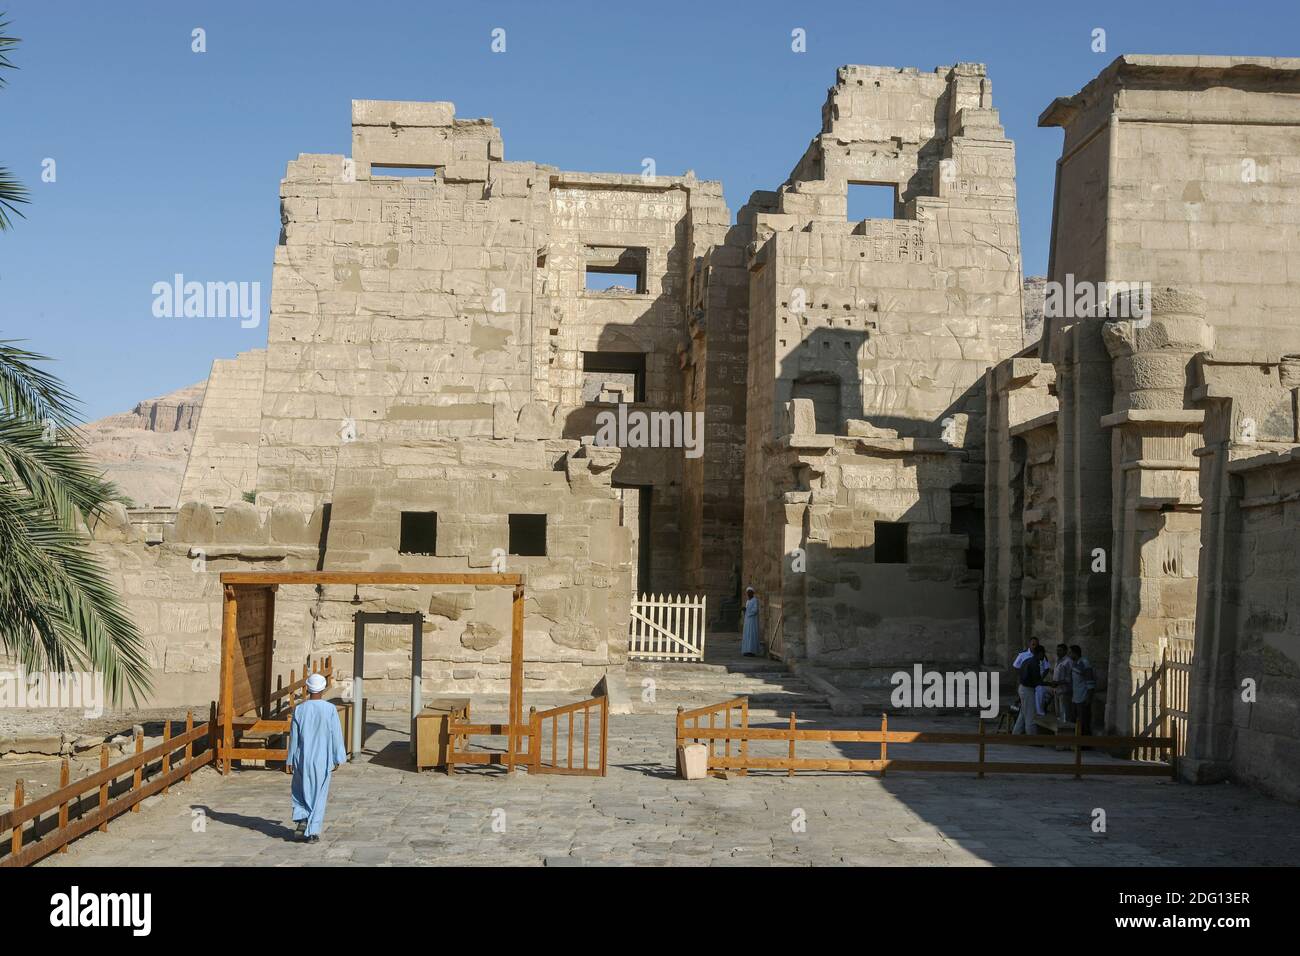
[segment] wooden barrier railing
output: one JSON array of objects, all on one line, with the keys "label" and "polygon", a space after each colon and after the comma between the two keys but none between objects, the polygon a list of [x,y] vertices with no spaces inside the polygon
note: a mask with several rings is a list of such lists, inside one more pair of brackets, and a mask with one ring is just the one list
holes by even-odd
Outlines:
[{"label": "wooden barrier railing", "polygon": [[[515,764],[527,765],[531,758],[527,751],[510,752],[511,745],[508,741],[514,741],[516,748],[530,735],[529,725],[517,724],[512,728],[509,723],[493,724],[480,724],[454,718],[448,720],[448,740],[446,770],[447,774],[455,774],[457,765],[482,765],[505,766],[512,770]],[[494,736],[507,737],[507,752],[471,751],[464,748],[470,736]]]},{"label": "wooden barrier railing", "polygon": [[1154,760],[1164,759],[1149,742],[1154,735],[1173,736],[1180,742],[1175,756],[1183,756],[1189,716],[1189,694],[1193,663],[1192,648],[1188,643],[1162,649],[1160,661],[1151,671],[1137,673],[1129,703],[1130,725],[1135,737],[1141,738],[1141,745],[1134,750],[1137,759]]},{"label": "wooden barrier railing", "polygon": [[[608,696],[601,696],[540,712],[530,709],[529,728],[530,743],[528,769],[530,773],[550,773],[574,775],[606,776],[606,748],[608,733]],[[591,714],[596,711],[599,722],[596,763],[591,761]],[[582,717],[581,744],[581,766],[575,766],[575,716],[580,713]],[[567,716],[567,728],[565,732],[566,759],[561,763],[559,752],[561,718]],[[548,737],[550,741],[550,758],[549,763],[542,758]]]},{"label": "wooden barrier railing", "polygon": [[[1040,735],[988,735],[981,719],[978,733],[926,732],[889,730],[887,715],[882,714],[879,730],[799,729],[792,711],[788,727],[749,727],[742,697],[725,703],[678,713],[676,742],[679,747],[689,740],[709,742],[708,771],[786,770],[790,776],[797,770],[836,771],[875,771],[884,776],[889,770],[931,772],[974,772],[981,778],[987,773],[1061,773],[1075,776],[1092,775],[1176,776],[1175,737],[1147,737]],[[895,759],[889,756],[888,744],[963,744],[977,747],[976,761]],[[985,753],[987,746],[1048,746],[1072,748],[1074,757],[1071,763],[989,761]],[[797,742],[842,743],[876,743],[880,748],[878,758],[845,758],[797,757]],[[1135,762],[1085,763],[1082,758],[1083,749],[1132,752],[1139,746],[1162,749],[1171,755],[1169,766]],[[786,742],[785,756],[756,756],[747,749],[750,741]],[[717,726],[716,714],[724,711],[728,715],[740,706],[744,717],[740,726]],[[724,754],[717,754],[713,744],[720,740],[727,744]],[[741,744],[737,755],[731,756],[731,741]],[[710,727],[699,726],[700,717],[710,717]]]},{"label": "wooden barrier railing", "polygon": [[[698,742],[702,737],[689,733],[692,728],[697,731],[701,729],[700,721],[707,716],[709,721],[707,730],[717,729],[720,714],[722,727],[726,731],[733,728],[733,711],[736,715],[734,726],[738,729],[748,729],[748,698],[743,696],[722,703],[689,710],[678,707],[676,726],[676,743],[679,748],[688,738]],[[739,752],[742,760],[748,756],[748,738],[741,738]],[[724,756],[730,760],[732,736],[723,737],[725,747]],[[714,738],[706,737],[710,762],[714,756]],[[747,771],[742,765],[738,772],[742,775]]]},{"label": "wooden barrier railing", "polygon": [[[287,760],[287,736],[290,730],[294,707],[308,697],[306,682],[311,674],[322,673],[330,683],[333,677],[332,656],[307,661],[301,678],[297,677],[296,669],[290,671],[288,684],[284,683],[282,675],[278,676],[276,689],[270,693],[267,702],[267,712],[263,717],[254,714],[233,716],[229,722],[231,732],[229,749],[219,734],[217,738],[216,757],[224,773],[228,773],[233,760],[258,760],[270,762],[282,762]],[[269,744],[247,746],[241,738],[246,735],[264,737]],[[268,742],[277,737],[284,737],[283,745],[271,746]]]},{"label": "wooden barrier railing", "polygon": [[[513,728],[508,724],[471,723],[468,719],[450,719],[448,725],[447,774],[455,774],[457,765],[504,766],[511,771],[517,764],[532,773],[605,776],[607,768],[608,697],[601,696],[539,712],[531,707],[527,723],[516,724]],[[506,752],[472,751],[465,748],[470,736],[507,737]],[[566,718],[564,760],[560,756],[561,718]],[[592,711],[598,712],[599,734],[593,734],[591,728]],[[580,738],[582,761],[580,765],[574,763],[575,745]],[[550,761],[541,759],[547,738],[551,743]],[[582,716],[581,733],[577,731],[576,722],[579,712]],[[598,750],[593,763],[592,751],[593,742]]]},{"label": "wooden barrier railing", "polygon": [[[144,750],[142,733],[135,736],[135,753],[111,766],[108,761],[108,744],[101,746],[101,770],[70,784],[69,758],[63,758],[59,790],[26,804],[22,779],[16,783],[13,809],[0,814],[0,835],[13,831],[6,841],[10,852],[0,859],[0,867],[24,867],[56,851],[66,852],[66,844],[94,829],[106,831],[110,820],[127,811],[139,812],[141,801],[159,792],[166,793],[177,780],[188,779],[195,770],[212,762],[215,753],[211,745],[216,726],[214,702],[209,722],[195,727],[192,710],[187,716],[184,733],[172,736],[172,720],[164,721],[163,742]],[[41,815],[57,810],[57,825],[47,832],[40,832]],[[116,797],[112,796],[113,784],[128,773],[132,775],[130,786]],[[93,811],[83,812],[81,800],[88,791],[98,791]],[[182,751],[179,762],[173,765],[173,756]]]}]

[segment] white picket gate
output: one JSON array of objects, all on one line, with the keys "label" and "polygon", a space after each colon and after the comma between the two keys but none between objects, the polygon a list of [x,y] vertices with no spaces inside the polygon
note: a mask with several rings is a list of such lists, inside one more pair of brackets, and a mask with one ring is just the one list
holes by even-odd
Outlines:
[{"label": "white picket gate", "polygon": [[701,661],[704,657],[706,596],[641,594],[633,599],[629,632],[629,658],[656,661]]}]

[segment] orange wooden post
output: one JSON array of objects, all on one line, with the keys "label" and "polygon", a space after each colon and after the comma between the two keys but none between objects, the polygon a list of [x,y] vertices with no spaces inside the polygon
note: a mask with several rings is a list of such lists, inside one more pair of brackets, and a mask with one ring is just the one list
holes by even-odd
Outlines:
[{"label": "orange wooden post", "polygon": [[609,697],[606,695],[601,698],[602,702],[601,709],[600,767],[600,775],[604,778],[607,774],[607,745],[609,710]]},{"label": "orange wooden post", "polygon": [[221,768],[222,775],[228,775],[232,769],[234,741],[233,721],[234,717],[234,680],[235,658],[239,650],[237,627],[238,602],[235,588],[227,585],[223,590],[223,625],[222,632],[223,652],[220,694],[220,710],[222,723],[221,736],[222,759]]},{"label": "orange wooden post", "polygon": [[574,710],[568,711],[568,728],[567,751],[567,767],[572,770],[573,766],[574,736]]},{"label": "orange wooden post", "polygon": [[728,731],[728,735],[724,739],[724,756],[729,759],[731,756],[731,738],[729,732],[731,728],[731,714],[732,708],[729,704],[724,711],[724,728]]},{"label": "orange wooden post", "polygon": [[[708,762],[712,763],[715,756],[715,740],[711,734],[708,740]],[[709,723],[709,729],[712,730],[716,728],[716,711],[710,711],[708,715]]]},{"label": "orange wooden post", "polygon": [[189,739],[189,735],[193,730],[193,710],[187,710],[186,729],[187,742],[184,751],[184,763],[186,767],[186,772],[184,779],[188,782],[191,778],[191,774],[189,770],[189,765],[193,756],[193,741]]},{"label": "orange wooden post", "polygon": [[986,747],[984,738],[985,736],[985,721],[981,718],[978,722],[978,732],[980,739],[978,743],[978,761],[979,769],[977,773],[977,779],[983,779],[985,775],[983,769]]},{"label": "orange wooden post", "polygon": [[[214,700],[210,705],[210,714],[208,726],[208,746],[213,754],[214,767],[220,769],[216,762],[219,755],[218,744],[218,731],[217,708],[216,702]],[[187,780],[190,778],[187,773]]]},{"label": "orange wooden post", "polygon": [[788,752],[790,764],[787,775],[791,778],[794,774],[794,762],[796,754],[796,746],[795,735],[797,728],[796,713],[792,710],[789,720],[789,730],[790,734]]},{"label": "orange wooden post", "polygon": [[[105,810],[108,804],[109,788],[112,781],[107,781],[100,786],[99,799],[99,806],[100,810]],[[101,770],[107,769],[109,765],[108,748],[107,742],[101,746],[101,759],[100,764]],[[106,818],[99,826],[100,832],[107,832],[108,826]]]},{"label": "orange wooden post", "polygon": [[[748,769],[747,765],[748,757],[748,740],[747,736],[741,742],[740,751],[742,762],[746,765],[740,770],[741,775],[746,775]],[[741,725],[743,729],[747,730],[749,726],[748,721],[748,697],[743,697],[741,707]]]},{"label": "orange wooden post", "polygon": [[[161,772],[165,780],[171,769],[171,750],[165,750],[162,757]],[[171,720],[169,718],[164,720],[164,727],[163,738],[164,744],[170,742],[171,736]],[[165,783],[162,790],[163,795],[169,793],[169,786]]]},{"label": "orange wooden post", "polygon": [[[60,776],[60,789],[66,788],[70,782],[70,763],[69,758],[65,756],[62,761]],[[64,830],[68,824],[68,803],[66,800],[59,805],[58,828]],[[67,853],[67,843],[58,848],[60,853]]]},{"label": "orange wooden post", "polygon": [[512,607],[512,622],[508,730],[507,770],[513,772],[518,740],[518,734],[523,716],[523,701],[524,611],[524,589],[521,583],[515,585],[513,592]]},{"label": "orange wooden post", "polygon": [[532,706],[529,710],[529,762],[530,772],[536,772],[540,766],[540,720],[538,716],[536,707]]},{"label": "orange wooden post", "polygon": [[887,748],[887,736],[888,730],[887,713],[882,712],[881,719],[881,736],[880,747],[881,775],[883,778],[886,774]]},{"label": "orange wooden post", "polygon": [[[142,785],[143,769],[143,765],[139,765],[134,769],[132,781],[132,793],[138,791]],[[136,735],[135,742],[136,743],[135,750],[137,756],[143,752],[143,732],[141,731]],[[139,812],[141,803],[137,802],[131,808],[131,812]]]},{"label": "orange wooden post", "polygon": [[[16,823],[13,828],[11,843],[11,854],[18,854],[22,847],[22,823]],[[15,783],[14,800],[14,810],[20,809],[24,803],[24,782],[23,778],[18,778]]]}]

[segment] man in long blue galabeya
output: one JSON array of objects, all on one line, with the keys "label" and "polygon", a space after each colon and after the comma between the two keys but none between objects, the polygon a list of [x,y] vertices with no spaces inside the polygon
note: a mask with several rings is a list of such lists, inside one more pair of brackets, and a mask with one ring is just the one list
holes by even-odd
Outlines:
[{"label": "man in long blue galabeya", "polygon": [[305,683],[311,698],[295,707],[292,718],[287,763],[293,775],[291,788],[292,818],[296,825],[296,832],[304,842],[318,843],[333,770],[347,760],[341,725],[335,705],[321,699],[327,684],[323,674],[312,674]]},{"label": "man in long blue galabeya", "polygon": [[744,612],[744,626],[741,648],[743,656],[757,656],[760,652],[759,621],[759,602],[752,587],[746,590],[747,599]]}]

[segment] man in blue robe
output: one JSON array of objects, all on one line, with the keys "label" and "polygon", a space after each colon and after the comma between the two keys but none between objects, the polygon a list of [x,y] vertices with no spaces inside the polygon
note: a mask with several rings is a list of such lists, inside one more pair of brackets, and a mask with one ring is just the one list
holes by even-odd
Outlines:
[{"label": "man in blue robe", "polygon": [[759,602],[752,587],[746,590],[747,599],[744,611],[744,626],[741,648],[743,656],[757,656],[760,651],[759,622]]},{"label": "man in blue robe", "polygon": [[311,674],[306,685],[311,698],[294,707],[288,749],[287,764],[292,773],[292,818],[296,825],[296,831],[305,843],[318,843],[326,806],[331,776],[334,769],[347,760],[341,725],[335,705],[321,699],[326,686],[326,678],[320,674]]}]

